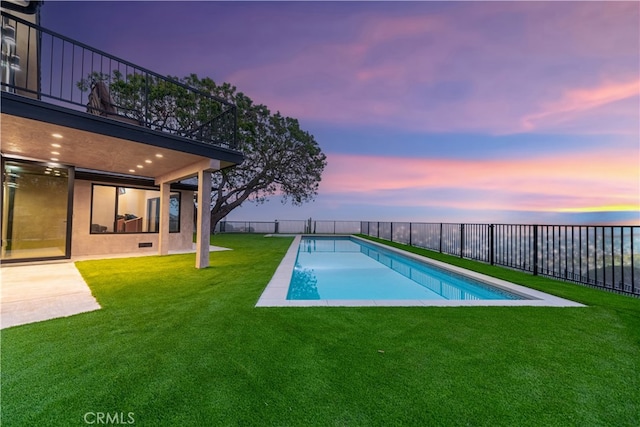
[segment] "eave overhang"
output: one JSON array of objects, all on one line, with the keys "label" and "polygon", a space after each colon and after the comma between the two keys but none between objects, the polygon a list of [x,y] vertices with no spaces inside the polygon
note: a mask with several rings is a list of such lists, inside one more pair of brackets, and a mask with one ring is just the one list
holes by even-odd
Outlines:
[{"label": "eave overhang", "polygon": [[38,10],[38,8],[42,5],[43,1],[16,0],[3,0],[1,3],[1,8],[25,14],[35,14]]}]

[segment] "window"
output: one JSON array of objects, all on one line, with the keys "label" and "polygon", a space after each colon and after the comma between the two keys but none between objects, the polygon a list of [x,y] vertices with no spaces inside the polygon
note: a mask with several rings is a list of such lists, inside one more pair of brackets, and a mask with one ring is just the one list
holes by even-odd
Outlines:
[{"label": "window", "polygon": [[[169,228],[170,232],[180,232],[180,193],[171,193],[169,201]],[[160,197],[156,197],[147,200],[147,218],[148,223],[147,227],[150,232],[159,232],[160,210]]]},{"label": "window", "polygon": [[[93,184],[90,233],[159,233],[160,207],[160,191],[144,189]],[[180,232],[180,193],[172,192],[170,196],[170,209],[169,232]]]}]

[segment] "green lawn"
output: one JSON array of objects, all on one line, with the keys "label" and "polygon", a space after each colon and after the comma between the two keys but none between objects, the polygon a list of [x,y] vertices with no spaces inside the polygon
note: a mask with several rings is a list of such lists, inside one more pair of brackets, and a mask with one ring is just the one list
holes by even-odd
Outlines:
[{"label": "green lawn", "polygon": [[428,426],[639,426],[640,416],[640,300],[441,255],[437,257],[587,304],[588,308],[547,308],[543,307],[253,308],[292,240],[288,238],[266,238],[254,235],[221,235],[212,242],[235,250],[211,253],[212,269],[194,269],[194,255],[89,261],[76,263],[103,309],[95,312],[3,330],[1,339],[2,423],[7,426],[83,426],[86,413],[108,413],[141,426],[236,426]]}]

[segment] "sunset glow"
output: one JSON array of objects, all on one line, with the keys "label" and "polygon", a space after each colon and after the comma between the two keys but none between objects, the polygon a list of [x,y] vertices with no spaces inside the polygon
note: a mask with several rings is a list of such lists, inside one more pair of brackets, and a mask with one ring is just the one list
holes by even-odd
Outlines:
[{"label": "sunset glow", "polygon": [[[329,155],[329,167],[321,188],[321,193],[387,198],[392,191],[394,203],[403,198],[402,203],[420,206],[443,205],[459,208],[565,212],[594,212],[593,205],[608,206],[602,211],[621,210],[640,210],[638,199],[640,184],[636,179],[638,164],[634,158],[616,158],[608,152],[586,155],[514,160],[497,160],[475,161],[397,158],[344,155]],[[440,192],[426,200],[419,197],[434,190],[451,190]],[[612,209],[613,206],[624,206],[624,209]]]}]

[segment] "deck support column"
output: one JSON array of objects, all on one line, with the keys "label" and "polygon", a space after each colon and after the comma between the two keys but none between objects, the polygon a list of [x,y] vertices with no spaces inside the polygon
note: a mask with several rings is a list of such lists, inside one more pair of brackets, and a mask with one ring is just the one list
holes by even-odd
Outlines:
[{"label": "deck support column", "polygon": [[198,173],[198,204],[197,213],[196,236],[196,268],[205,268],[209,266],[209,258],[210,236],[211,232],[210,227],[211,216],[210,211],[210,196],[212,185],[212,181],[211,172],[206,170],[200,170]]},{"label": "deck support column", "polygon": [[195,230],[196,234],[196,260],[195,264],[196,268],[205,268],[209,266],[210,228],[211,217],[210,216],[210,201],[212,186],[212,178],[211,173],[220,169],[221,165],[219,160],[211,159],[201,159],[193,164],[177,169],[166,174],[155,178],[155,184],[161,186],[161,192],[166,192],[166,205],[161,205],[162,212],[166,214],[165,217],[166,223],[162,225],[164,220],[161,219],[161,227],[166,227],[166,249],[168,252],[169,234],[169,215],[170,193],[170,183],[197,176],[198,182],[198,206]]},{"label": "deck support column", "polygon": [[170,202],[170,183],[165,182],[160,185],[160,204],[159,227],[159,255],[169,255],[169,245],[170,247],[169,238]]}]

